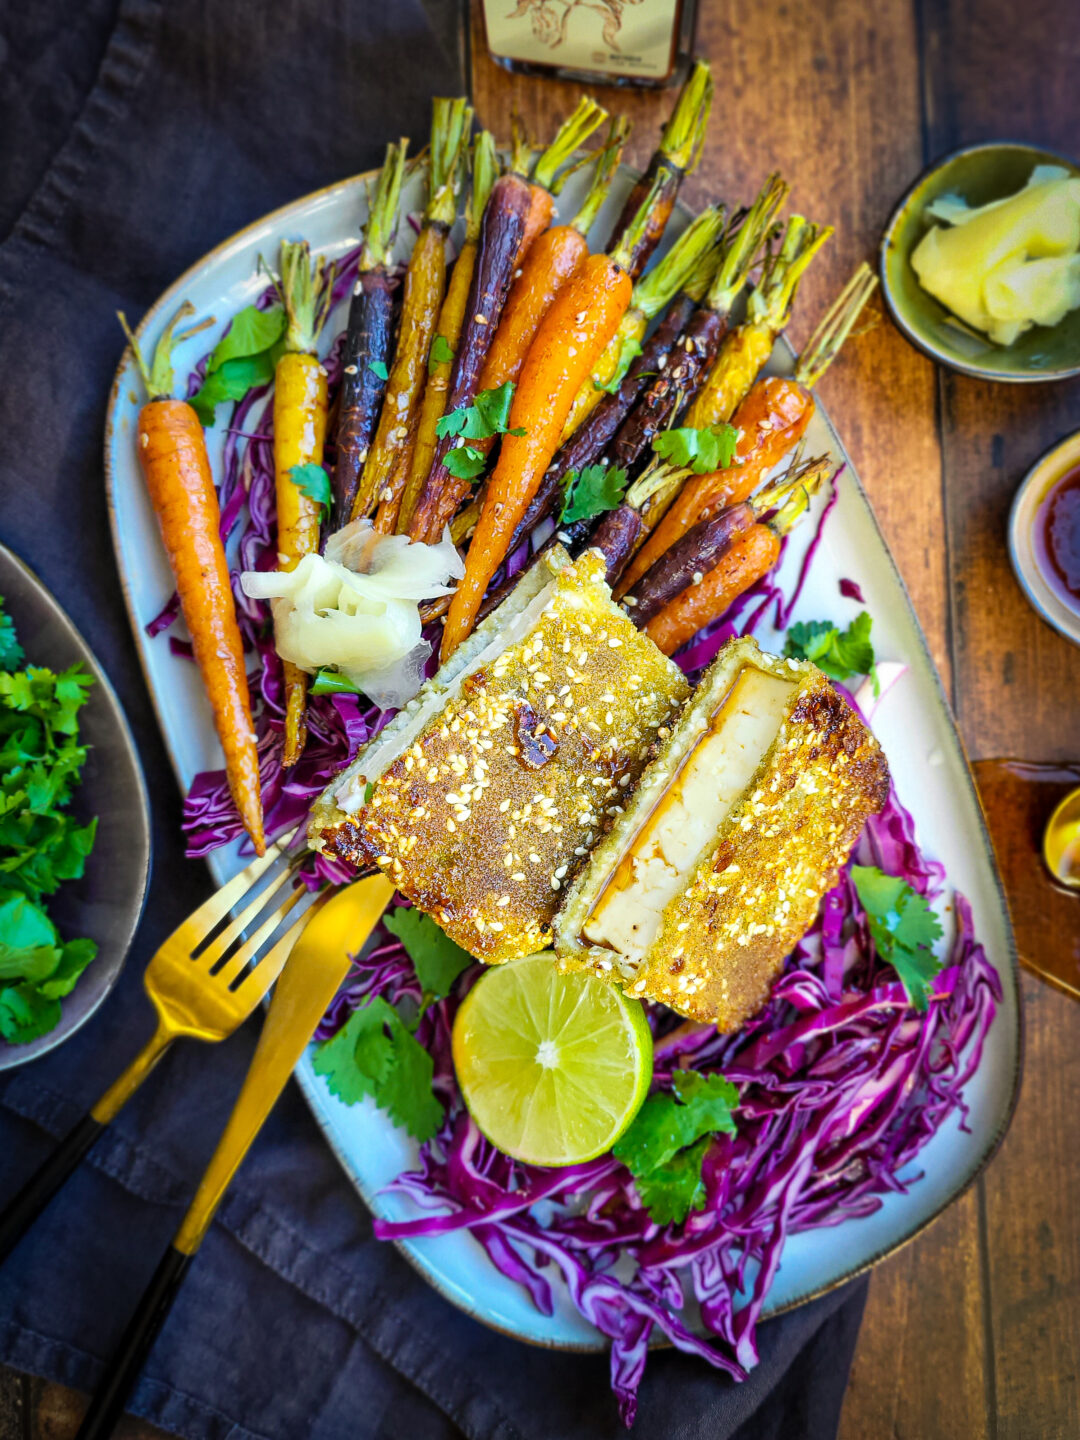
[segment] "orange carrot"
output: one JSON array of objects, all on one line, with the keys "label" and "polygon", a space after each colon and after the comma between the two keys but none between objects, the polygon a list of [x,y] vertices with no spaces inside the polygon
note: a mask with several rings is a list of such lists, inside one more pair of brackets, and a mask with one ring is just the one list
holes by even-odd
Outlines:
[{"label": "orange carrot", "polygon": [[182,610],[223,750],[230,793],[257,854],[266,852],[257,751],[243,651],[220,528],[220,513],[202,426],[194,410],[186,402],[169,398],[173,385],[171,354],[175,324],[194,309],[186,303],[161,338],[149,370],[123,315],[119,315],[150,398],[139,413],[137,445],[140,462],[178,590]]},{"label": "orange carrot", "polygon": [[781,538],[768,525],[757,523],[743,535],[698,584],[690,586],[668,603],[645,627],[644,631],[666,655],[672,655],[708,623],[723,614],[737,597],[774,567],[780,556]]},{"label": "orange carrot", "polygon": [[498,463],[488,482],[482,512],[468,552],[465,575],[458,585],[446,622],[441,652],[444,662],[470,632],[489,582],[504,557],[505,547],[549,465],[576,393],[615,332],[629,303],[633,287],[627,273],[608,255],[591,256],[556,298],[540,326],[521,371],[510,412],[510,432],[504,436]]},{"label": "orange carrot", "polygon": [[529,206],[526,214],[525,227],[514,262],[515,270],[521,267],[538,237],[549,228],[554,210],[554,200],[550,191],[535,183],[530,183],[529,192]]},{"label": "orange carrot", "polygon": [[[607,144],[596,153],[596,173],[580,209],[570,222],[544,231],[530,248],[507,297],[496,334],[484,362],[478,388],[482,391],[497,388],[508,381],[516,382],[529,349],[543,319],[557,295],[584,262],[589,252],[586,238],[611,186],[629,129],[628,122],[620,119],[613,122]],[[486,452],[494,442],[494,437],[474,441],[477,448]]]}]

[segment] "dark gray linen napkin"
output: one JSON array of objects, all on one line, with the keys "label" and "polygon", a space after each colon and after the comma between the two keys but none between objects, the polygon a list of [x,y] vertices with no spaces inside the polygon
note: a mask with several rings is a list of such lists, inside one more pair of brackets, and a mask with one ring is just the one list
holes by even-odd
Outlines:
[{"label": "dark gray linen napkin", "polygon": [[[93,1021],[60,1050],[0,1080],[0,1199],[12,1193],[150,1033],[140,971],[157,944],[209,890],[205,867],[182,858],[179,800],[134,654],[111,553],[101,467],[102,425],[108,389],[121,346],[114,310],[137,316],[172,278],[230,232],[300,194],[379,162],[387,137],[406,133],[422,144],[432,95],[460,90],[457,62],[436,39],[427,12],[442,0],[228,0],[85,0],[74,12],[60,0],[40,0],[32,6],[0,5],[0,537],[40,573],[79,624],[122,695],[146,768],[153,809],[155,866],[148,907],[119,987]],[[231,1190],[155,1350],[133,1402],[137,1414],[192,1440],[374,1440],[378,1437],[574,1440],[620,1434],[604,1358],[528,1348],[470,1321],[437,1296],[394,1249],[372,1239],[370,1217],[328,1150],[294,1086],[289,1088]],[[254,1047],[255,1023],[220,1047],[181,1046],[167,1059],[0,1273],[0,1361],[88,1390],[172,1234],[229,1111]],[[654,1355],[642,1390],[636,1436],[825,1440],[834,1435],[866,1291],[861,1282],[761,1327],[762,1364],[744,1386],[734,1386],[699,1361],[670,1351]],[[439,34],[454,34],[444,6]]]}]

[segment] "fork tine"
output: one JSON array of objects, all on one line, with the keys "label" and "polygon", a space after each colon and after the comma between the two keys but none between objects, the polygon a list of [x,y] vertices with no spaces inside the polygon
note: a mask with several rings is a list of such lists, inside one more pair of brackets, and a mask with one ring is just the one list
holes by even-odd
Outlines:
[{"label": "fork tine", "polygon": [[235,952],[227,955],[225,962],[215,973],[214,978],[218,984],[228,987],[241,975],[259,952],[277,932],[281,924],[295,907],[308,894],[303,887],[296,887],[283,897],[257,928],[252,935],[236,948]]},{"label": "fork tine", "polygon": [[291,862],[292,857],[287,848],[296,833],[295,829],[268,848],[264,856],[255,858],[249,865],[216,891],[182,923],[187,927],[195,927],[202,933],[207,933],[230,913],[232,908],[259,879],[273,866]]},{"label": "fork tine", "polygon": [[269,912],[269,907],[279,902],[281,887],[292,880],[297,856],[293,856],[289,864],[264,873],[270,876],[269,882],[249,889],[234,906],[235,915],[225,926],[209,936],[193,949],[192,958],[198,966],[211,971],[232,949],[243,933],[254,925],[259,917]]},{"label": "fork tine", "polygon": [[277,979],[298,937],[310,919],[331,897],[332,891],[325,891],[313,897],[309,897],[301,913],[278,940],[264,953],[256,957],[253,968],[232,991],[234,997],[247,1004],[249,1013]]}]

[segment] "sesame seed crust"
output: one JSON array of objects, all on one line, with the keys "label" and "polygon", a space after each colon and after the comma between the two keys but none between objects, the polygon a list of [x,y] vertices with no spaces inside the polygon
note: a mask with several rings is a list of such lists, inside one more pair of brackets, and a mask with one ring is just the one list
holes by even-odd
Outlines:
[{"label": "sesame seed crust", "polygon": [[812,923],[823,895],[832,887],[868,817],[886,802],[889,780],[887,762],[874,736],[816,667],[763,655],[752,641],[739,640],[725,647],[670,739],[643,777],[631,810],[594,853],[558,921],[557,949],[561,969],[590,968],[609,977],[621,958],[615,952],[586,942],[581,933],[608,876],[620,861],[682,758],[706,729],[705,713],[747,662],[799,682],[774,741],[758,769],[700,857],[685,890],[666,905],[657,935],[637,973],[622,967],[628,993],[658,1001],[684,1015],[732,1032],[762,1007],[787,956]]},{"label": "sesame seed crust", "polygon": [[377,864],[415,905],[434,916],[449,935],[476,957],[493,964],[534,953],[551,943],[552,922],[564,890],[610,818],[611,801],[635,782],[655,748],[657,733],[682,705],[689,690],[680,672],[611,600],[601,557],[589,552],[557,575],[550,599],[522,638],[464,678],[456,694],[374,781],[370,798],[354,816],[342,816],[313,837],[321,850],[358,865]]}]

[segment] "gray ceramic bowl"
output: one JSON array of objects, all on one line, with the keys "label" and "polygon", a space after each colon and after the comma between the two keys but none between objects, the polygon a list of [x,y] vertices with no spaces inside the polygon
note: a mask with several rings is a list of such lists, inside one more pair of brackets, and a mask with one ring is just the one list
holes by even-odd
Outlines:
[{"label": "gray ceramic bowl", "polygon": [[927,170],[905,195],[890,218],[881,241],[879,259],[883,294],[893,319],[904,335],[933,360],[972,377],[1007,382],[1036,382],[1063,379],[1080,374],[1080,310],[1070,311],[1056,327],[1034,327],[1009,347],[999,346],[958,325],[946,309],[919,284],[910,262],[911,254],[932,223],[924,217],[928,205],[947,191],[959,194],[975,207],[1015,193],[1025,185],[1035,164],[1058,164],[1080,175],[1077,163],[1054,152],[1023,143],[1002,141],[972,146],[949,155]]},{"label": "gray ceramic bowl", "polygon": [[136,749],[120,703],[96,658],[63,610],[32,572],[4,546],[0,545],[0,591],[29,661],[60,670],[80,661],[96,680],[80,718],[80,736],[91,747],[79,787],[72,800],[73,813],[84,820],[96,814],[99,818],[95,844],[81,879],[64,883],[48,903],[49,912],[63,936],[87,936],[98,942],[99,953],[64,1001],[61,1021],[53,1031],[26,1045],[9,1045],[0,1039],[0,1071],[16,1066],[53,1049],[87,1021],[107,995],[119,976],[144,904],[150,868],[150,830],[147,792]]}]

